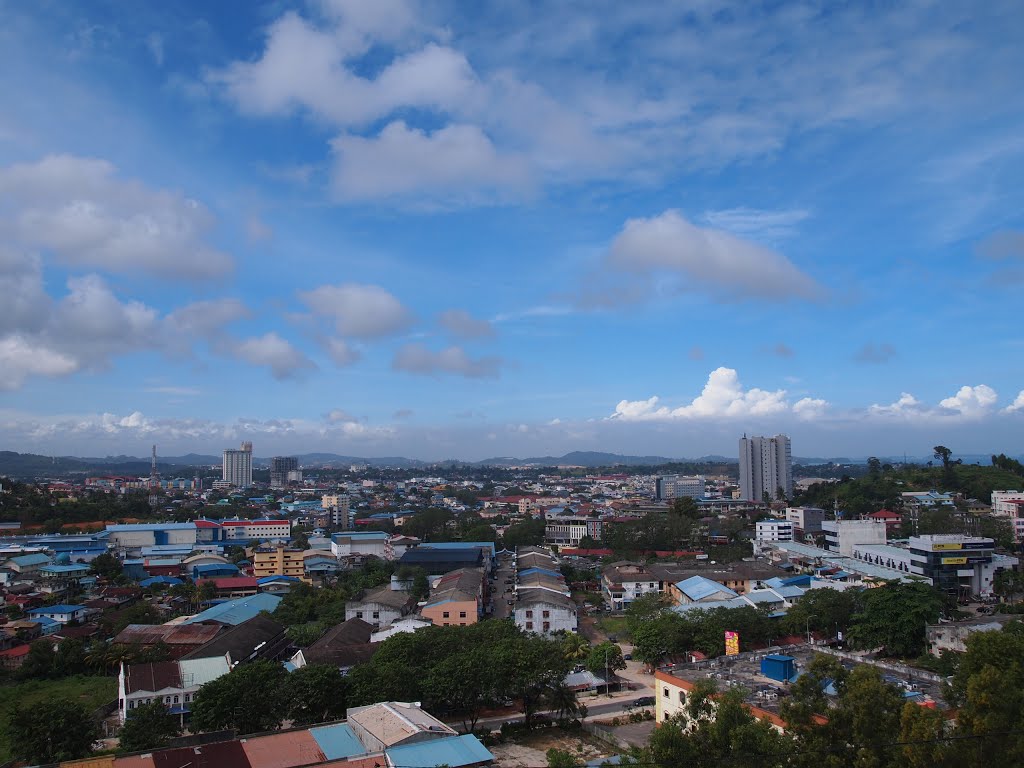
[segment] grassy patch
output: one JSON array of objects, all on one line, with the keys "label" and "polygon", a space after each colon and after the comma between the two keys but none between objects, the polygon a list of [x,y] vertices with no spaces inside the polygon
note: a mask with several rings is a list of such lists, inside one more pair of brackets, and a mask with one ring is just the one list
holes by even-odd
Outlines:
[{"label": "grassy patch", "polygon": [[117,698],[117,679],[112,677],[75,676],[56,680],[33,680],[10,684],[0,685],[0,748],[0,762],[5,762],[10,759],[8,738],[6,730],[10,710],[17,704],[28,706],[53,698],[72,700],[85,705],[90,711],[112,701]]},{"label": "grassy patch", "polygon": [[619,641],[630,639],[625,617],[617,616],[615,617],[602,617],[596,620],[595,625],[598,629],[606,635],[615,635]]}]

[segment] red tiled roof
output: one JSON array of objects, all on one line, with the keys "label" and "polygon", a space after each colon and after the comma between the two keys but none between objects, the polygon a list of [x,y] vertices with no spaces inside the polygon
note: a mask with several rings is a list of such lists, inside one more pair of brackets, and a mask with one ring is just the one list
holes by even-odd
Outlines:
[{"label": "red tiled roof", "polygon": [[218,528],[222,526],[217,522],[203,519],[195,520],[195,524],[197,528]]},{"label": "red tiled roof", "polygon": [[0,657],[9,658],[14,658],[27,655],[30,651],[30,646],[26,644],[7,649],[9,650],[0,651]]}]

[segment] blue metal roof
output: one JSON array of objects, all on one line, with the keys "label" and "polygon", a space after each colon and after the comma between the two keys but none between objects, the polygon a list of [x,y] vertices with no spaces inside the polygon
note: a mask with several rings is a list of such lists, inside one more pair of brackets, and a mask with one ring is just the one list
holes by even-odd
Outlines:
[{"label": "blue metal roof", "polygon": [[260,585],[275,581],[281,581],[298,582],[302,580],[297,577],[288,575],[277,574],[264,577],[257,578],[257,583]]},{"label": "blue metal roof", "polygon": [[328,760],[338,760],[364,754],[368,751],[358,739],[350,726],[344,723],[325,726],[310,729],[310,733]]},{"label": "blue metal roof", "polygon": [[46,573],[59,573],[88,572],[88,566],[78,564],[80,565],[44,565],[40,570]]},{"label": "blue metal roof", "polygon": [[452,768],[480,763],[488,763],[493,761],[494,757],[474,735],[460,735],[395,747],[385,750],[390,764],[407,768],[433,768],[440,765],[446,765]]},{"label": "blue metal roof", "polygon": [[561,572],[538,567],[534,567],[519,571],[519,576],[525,576],[534,573],[546,574],[559,579],[564,578]]},{"label": "blue metal roof", "polygon": [[721,584],[701,576],[693,576],[674,585],[687,597],[693,601],[699,601],[714,596],[721,596],[717,599],[737,597],[737,593]]},{"label": "blue metal roof", "polygon": [[146,587],[158,584],[171,585],[178,585],[183,583],[182,580],[174,577],[164,576],[155,576],[143,580],[139,582],[139,586]]},{"label": "blue metal roof", "polygon": [[254,617],[263,611],[273,612],[281,601],[281,597],[267,593],[259,593],[251,596],[242,597],[220,603],[187,619],[182,623],[189,624],[210,621],[215,621],[234,626]]},{"label": "blue metal roof", "polygon": [[239,573],[239,569],[236,565],[229,563],[211,563],[209,564],[199,564],[193,566],[193,573],[200,575],[211,573],[218,573],[222,572],[231,573]]},{"label": "blue metal roof", "polygon": [[51,559],[48,555],[42,554],[27,554],[10,558],[10,561],[20,566],[24,566],[39,565],[49,563]]}]

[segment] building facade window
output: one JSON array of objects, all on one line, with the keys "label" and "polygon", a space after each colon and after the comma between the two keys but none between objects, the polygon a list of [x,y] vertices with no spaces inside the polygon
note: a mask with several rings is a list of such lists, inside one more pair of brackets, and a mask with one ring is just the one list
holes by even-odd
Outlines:
[{"label": "building facade window", "polygon": [[465,611],[461,611],[459,615],[463,619],[467,617],[467,613]]},{"label": "building facade window", "polygon": [[450,612],[448,611],[444,611],[442,615],[446,619],[450,617]]}]

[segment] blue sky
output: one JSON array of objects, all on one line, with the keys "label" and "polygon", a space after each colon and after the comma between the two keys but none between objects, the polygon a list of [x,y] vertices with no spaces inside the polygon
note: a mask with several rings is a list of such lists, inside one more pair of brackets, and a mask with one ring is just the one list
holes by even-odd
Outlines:
[{"label": "blue sky", "polygon": [[251,438],[258,454],[315,451],[428,458],[534,455],[585,449],[684,456],[734,452],[741,433],[788,432],[797,455],[923,454],[939,441],[961,452],[1024,452],[1024,340],[1017,300],[1024,282],[1023,14],[1017,2],[731,3],[490,3],[324,0],[303,3],[0,2],[0,296],[0,449],[83,454],[213,451]]}]

